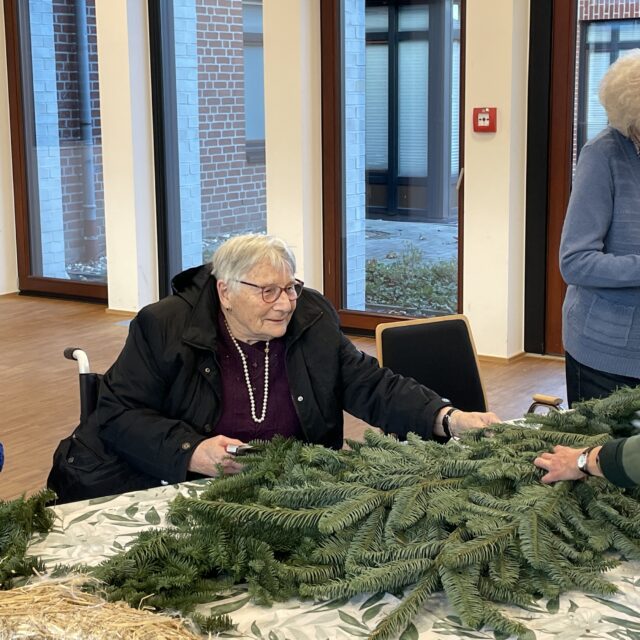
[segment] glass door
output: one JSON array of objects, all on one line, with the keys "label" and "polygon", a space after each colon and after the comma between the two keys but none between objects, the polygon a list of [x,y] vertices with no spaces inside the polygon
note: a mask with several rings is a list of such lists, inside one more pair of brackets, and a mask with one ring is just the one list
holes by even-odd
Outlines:
[{"label": "glass door", "polygon": [[10,44],[8,57],[11,110],[20,290],[64,294],[106,299],[107,268],[105,246],[98,65],[94,0],[9,0],[5,7],[7,38]]},{"label": "glass door", "polygon": [[169,293],[171,278],[180,271],[207,261],[222,242],[234,234],[266,231],[266,185],[262,0],[158,0],[149,3],[153,99],[161,295]]},{"label": "glass door", "polygon": [[[594,136],[607,125],[606,116],[598,98],[599,84],[609,65],[630,49],[640,47],[640,5],[626,0],[612,0],[606,4],[574,0],[554,5],[552,76],[551,121],[556,124],[549,138],[548,195],[548,212],[546,236],[546,247],[539,248],[546,253],[544,336],[542,352],[550,354],[562,354],[562,305],[566,288],[560,273],[558,259],[561,232],[570,192],[570,185],[580,150],[586,141]],[[567,29],[571,30],[575,38],[566,38]],[[574,80],[567,84],[567,77]]]},{"label": "glass door", "polygon": [[[325,216],[341,216],[332,223],[325,223],[325,253],[329,253],[324,287],[341,311],[345,326],[371,328],[380,321],[380,316],[426,316],[455,313],[459,307],[459,216],[458,205],[460,86],[462,3],[458,0],[343,0],[335,5],[334,30],[340,34],[338,46],[340,102],[338,112],[340,139],[330,140],[325,133],[325,181],[329,145],[339,145],[339,151],[334,157],[341,170],[332,205]],[[323,26],[323,61],[330,65],[326,50],[330,45]],[[337,232],[341,242],[337,243],[329,236]],[[325,96],[325,115],[329,106]]]}]

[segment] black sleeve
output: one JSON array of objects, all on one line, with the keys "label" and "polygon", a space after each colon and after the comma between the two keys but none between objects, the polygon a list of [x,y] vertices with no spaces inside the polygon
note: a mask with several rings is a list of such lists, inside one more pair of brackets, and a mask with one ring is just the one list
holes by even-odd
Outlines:
[{"label": "black sleeve", "polygon": [[150,312],[146,314],[143,309],[131,323],[128,337],[121,353],[115,363],[104,376],[100,390],[97,409],[101,437],[113,451],[133,467],[147,474],[170,483],[180,482],[186,480],[188,464],[194,449],[205,437],[194,430],[192,426],[182,420],[168,418],[162,414],[163,400],[171,383],[171,372],[162,358],[168,338],[166,331]]},{"label": "black sleeve", "polygon": [[344,384],[344,407],[346,411],[372,425],[382,428],[384,432],[395,434],[403,440],[409,432],[413,432],[426,439],[433,438],[433,427],[437,413],[450,402],[431,390],[419,384],[413,379],[394,374],[387,368],[380,368],[376,359],[360,351],[343,335],[341,339],[340,353],[342,376]]},{"label": "black sleeve", "polygon": [[640,482],[640,434],[627,438],[621,438],[608,442],[603,445],[599,454],[599,464],[605,478],[617,486],[626,488],[638,486]]}]

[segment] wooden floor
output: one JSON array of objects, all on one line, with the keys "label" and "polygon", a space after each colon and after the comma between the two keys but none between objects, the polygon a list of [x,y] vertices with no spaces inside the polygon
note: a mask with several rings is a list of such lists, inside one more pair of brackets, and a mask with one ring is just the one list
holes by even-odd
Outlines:
[{"label": "wooden floor", "polygon": [[[0,404],[2,411],[0,422],[0,439],[5,449],[5,465],[0,477],[0,499],[11,499],[23,493],[29,494],[44,486],[51,463],[52,454],[59,440],[69,434],[78,420],[78,377],[75,363],[64,359],[62,353],[65,347],[76,346],[87,350],[93,370],[102,372],[114,361],[127,335],[127,316],[109,314],[102,305],[14,295],[0,296]],[[521,415],[526,410],[531,396],[537,392],[565,397],[564,365],[561,360],[529,356],[512,363],[481,361],[481,368],[490,408],[504,419]],[[346,422],[345,433],[347,437],[358,438],[364,427],[363,423],[349,416]],[[358,337],[353,340],[361,350],[375,355],[374,339]]]}]

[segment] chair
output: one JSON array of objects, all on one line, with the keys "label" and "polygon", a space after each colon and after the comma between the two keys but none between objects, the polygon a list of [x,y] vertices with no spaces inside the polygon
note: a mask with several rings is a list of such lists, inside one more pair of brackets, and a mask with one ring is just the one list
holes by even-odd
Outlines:
[{"label": "chair", "polygon": [[110,451],[101,438],[96,409],[102,375],[90,371],[88,358],[85,352],[77,348],[71,347],[64,350],[65,357],[78,363],[80,394],[80,421],[71,434],[60,441],[53,455],[52,467],[47,480],[47,487],[55,491],[58,497],[57,504],[92,498],[98,498],[113,494],[116,487],[118,492],[126,492],[158,486],[159,480],[134,469],[125,461]]},{"label": "chair", "polygon": [[447,316],[383,323],[376,326],[376,344],[379,363],[396,373],[413,378],[451,401],[454,406],[465,411],[487,411],[486,397],[481,379],[475,347],[467,318],[461,314]]}]

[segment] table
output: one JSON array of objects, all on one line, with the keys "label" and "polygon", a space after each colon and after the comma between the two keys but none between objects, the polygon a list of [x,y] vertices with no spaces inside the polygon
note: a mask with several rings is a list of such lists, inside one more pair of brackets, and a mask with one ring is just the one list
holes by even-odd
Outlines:
[{"label": "table", "polygon": [[[192,482],[55,506],[57,520],[52,532],[33,541],[29,549],[30,555],[39,555],[50,568],[57,563],[94,565],[111,555],[125,550],[141,530],[164,525],[167,505],[179,493],[195,497],[202,487],[202,482]],[[398,598],[390,594],[364,594],[348,601],[338,600],[320,603],[295,600],[277,604],[270,608],[251,604],[243,587],[239,585],[228,597],[200,607],[201,613],[228,613],[239,627],[223,636],[268,640],[332,640],[367,637],[383,616],[398,604]],[[625,562],[607,575],[620,588],[620,594],[607,598],[574,592],[563,595],[557,602],[540,602],[528,610],[513,606],[502,608],[506,614],[523,622],[535,633],[537,639],[576,640],[584,638],[605,638],[615,640],[640,638],[640,562]],[[492,630],[476,631],[462,625],[442,593],[429,600],[428,605],[401,636],[401,640],[468,638],[495,638]]]}]

